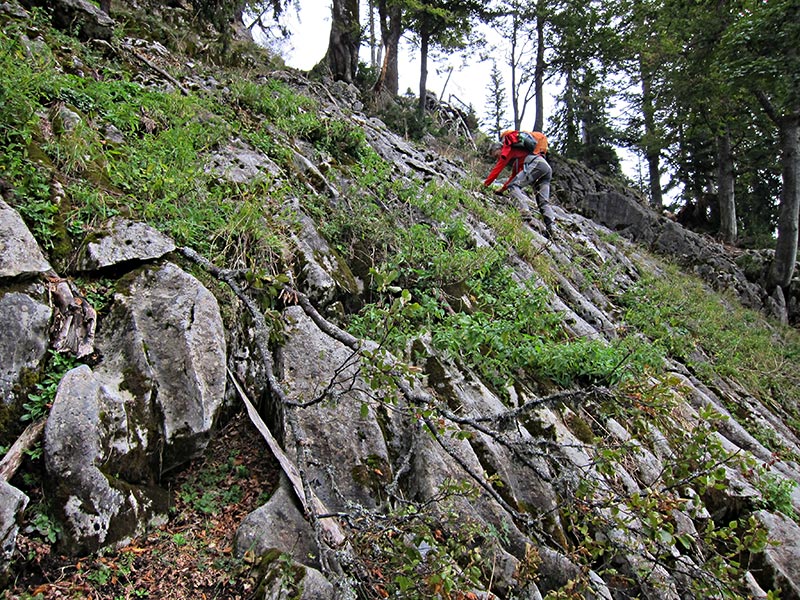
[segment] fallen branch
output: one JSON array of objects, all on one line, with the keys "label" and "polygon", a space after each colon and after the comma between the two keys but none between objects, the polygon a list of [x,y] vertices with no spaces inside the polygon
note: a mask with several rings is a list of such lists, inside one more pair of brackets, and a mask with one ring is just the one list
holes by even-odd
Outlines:
[{"label": "fallen branch", "polygon": [[125,47],[126,50],[135,58],[160,75],[177,88],[182,94],[186,96],[190,95],[190,92],[179,82],[165,71],[137,52],[133,48]]},{"label": "fallen branch", "polygon": [[239,395],[245,405],[250,420],[261,434],[286,475],[289,479],[299,500],[303,506],[305,512],[314,520],[320,520],[321,526],[326,534],[328,543],[335,547],[339,547],[345,543],[346,538],[338,524],[333,520],[326,517],[334,516],[314,493],[305,491],[300,473],[295,465],[282,449],[258,413],[256,409],[232,372],[228,368],[228,375]]},{"label": "fallen branch", "polygon": [[116,45],[103,40],[97,39],[94,43],[105,46],[113,51],[118,53],[120,49],[130,53],[133,57],[141,62],[146,66],[154,71],[173,85],[184,95],[190,95],[190,91],[168,73],[140,54],[128,44]]},{"label": "fallen branch", "polygon": [[0,479],[9,482],[19,468],[24,458],[24,453],[32,448],[40,439],[42,435],[46,420],[43,418],[29,425],[17,439],[5,455],[0,462]]}]

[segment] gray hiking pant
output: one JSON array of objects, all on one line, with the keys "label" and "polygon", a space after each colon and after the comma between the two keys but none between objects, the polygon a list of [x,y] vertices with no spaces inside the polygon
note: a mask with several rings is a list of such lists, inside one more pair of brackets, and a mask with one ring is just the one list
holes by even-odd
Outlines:
[{"label": "gray hiking pant", "polygon": [[521,214],[526,215],[530,214],[529,198],[522,192],[521,187],[533,186],[536,201],[546,226],[550,228],[555,222],[555,216],[549,203],[550,191],[550,184],[552,176],[552,169],[543,156],[530,155],[525,158],[523,168],[511,182],[508,187],[509,192],[515,199]]}]

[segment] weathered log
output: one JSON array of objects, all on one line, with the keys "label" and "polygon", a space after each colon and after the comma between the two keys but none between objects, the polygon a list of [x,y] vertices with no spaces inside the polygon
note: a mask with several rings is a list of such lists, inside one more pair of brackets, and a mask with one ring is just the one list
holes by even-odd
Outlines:
[{"label": "weathered log", "polygon": [[[260,416],[245,392],[233,374],[228,370],[229,377],[246,407],[249,418],[265,440],[271,451],[279,463],[282,469],[291,482],[297,497],[302,504],[305,512],[313,517],[318,519],[329,514],[328,510],[319,498],[311,490],[304,490],[301,474],[295,465],[282,449]],[[347,539],[338,525],[334,520],[325,518],[320,520],[320,525],[325,533],[329,544],[335,547],[341,547]]]},{"label": "weathered log", "polygon": [[24,453],[35,445],[41,437],[43,432],[46,419],[42,418],[28,426],[18,438],[0,462],[0,479],[8,482],[14,475],[20,466],[24,458]]}]

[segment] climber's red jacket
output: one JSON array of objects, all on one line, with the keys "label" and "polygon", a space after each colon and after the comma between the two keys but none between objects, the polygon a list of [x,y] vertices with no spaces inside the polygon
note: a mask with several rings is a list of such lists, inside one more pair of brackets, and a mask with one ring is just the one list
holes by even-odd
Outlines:
[{"label": "climber's red jacket", "polygon": [[524,159],[531,153],[523,148],[516,148],[509,144],[503,143],[498,161],[484,182],[484,186],[489,186],[499,175],[510,162],[512,163],[512,171],[511,175],[499,191],[504,191],[510,183],[523,167]]}]

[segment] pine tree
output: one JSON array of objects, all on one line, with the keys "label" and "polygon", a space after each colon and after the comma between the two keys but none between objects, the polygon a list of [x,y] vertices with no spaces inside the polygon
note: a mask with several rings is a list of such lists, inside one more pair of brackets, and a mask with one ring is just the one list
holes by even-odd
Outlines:
[{"label": "pine tree", "polygon": [[506,104],[506,95],[502,73],[499,69],[496,62],[493,62],[490,74],[490,81],[486,103],[486,110],[489,117],[489,132],[498,138],[501,132],[508,128],[508,121],[505,116]]}]

